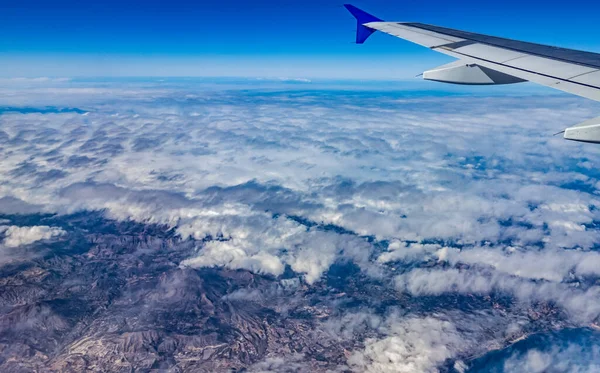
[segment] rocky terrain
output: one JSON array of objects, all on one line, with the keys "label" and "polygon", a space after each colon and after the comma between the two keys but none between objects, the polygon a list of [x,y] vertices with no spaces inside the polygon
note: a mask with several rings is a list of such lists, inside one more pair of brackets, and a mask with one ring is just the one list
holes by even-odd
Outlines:
[{"label": "rocky terrain", "polygon": [[[67,234],[52,242],[42,242],[19,249],[28,252],[25,259],[13,260],[0,267],[0,372],[144,372],[155,371],[178,372],[309,371],[350,371],[346,361],[354,350],[361,348],[365,339],[377,336],[377,329],[352,325],[347,316],[366,311],[374,315],[385,315],[391,311],[414,314],[458,310],[475,313],[486,311],[489,318],[484,335],[502,334],[506,325],[501,321],[512,318],[527,319],[527,326],[511,338],[515,340],[529,333],[566,327],[559,310],[548,304],[537,304],[525,309],[502,295],[481,297],[472,296],[414,297],[391,290],[386,275],[379,279],[365,275],[351,262],[337,262],[318,283],[308,286],[289,267],[280,278],[255,274],[248,271],[217,268],[194,269],[182,267],[180,263],[202,248],[204,242],[220,238],[207,237],[205,241],[183,240],[166,227],[105,219],[101,213],[84,212],[67,216],[39,215],[9,215],[0,217],[14,225],[42,224],[61,227]],[[487,345],[483,339],[481,344],[461,357],[467,361],[501,345]],[[454,360],[449,360],[443,369],[451,371],[461,368]],[[277,357],[288,357],[285,367],[277,366]],[[289,364],[290,359],[302,359],[303,365]]]}]

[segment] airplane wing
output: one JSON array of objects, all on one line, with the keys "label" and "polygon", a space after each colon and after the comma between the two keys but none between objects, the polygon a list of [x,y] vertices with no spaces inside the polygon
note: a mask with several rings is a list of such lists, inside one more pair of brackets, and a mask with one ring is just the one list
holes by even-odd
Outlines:
[{"label": "airplane wing", "polygon": [[[448,83],[476,85],[509,84],[529,81],[600,102],[600,54],[519,41],[419,23],[399,22],[386,22],[347,3],[345,6],[357,20],[356,44],[363,44],[374,31],[380,31],[412,42],[459,59],[454,62],[423,73],[424,79]],[[564,131],[564,138],[570,140],[595,143],[600,143],[600,117],[569,128]]]}]

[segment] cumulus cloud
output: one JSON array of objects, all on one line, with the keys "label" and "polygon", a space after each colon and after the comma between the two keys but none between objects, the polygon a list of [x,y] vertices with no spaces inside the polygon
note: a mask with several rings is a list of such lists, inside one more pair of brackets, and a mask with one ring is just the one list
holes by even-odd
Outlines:
[{"label": "cumulus cloud", "polygon": [[2,243],[3,246],[11,248],[27,245],[43,240],[49,240],[64,235],[66,232],[60,228],[45,226],[6,226],[0,228],[4,235],[4,239]]},{"label": "cumulus cloud", "polygon": [[595,251],[569,250],[537,250],[533,248],[527,250],[508,247],[503,250],[479,247],[479,248],[461,250],[453,249],[440,249],[439,254],[440,259],[447,261],[455,265],[460,263],[483,266],[488,266],[500,272],[520,277],[537,280],[544,280],[558,282],[569,279],[573,276],[600,276],[600,254]]},{"label": "cumulus cloud", "polygon": [[381,315],[371,309],[355,312],[349,312],[336,318],[332,318],[323,323],[323,328],[330,335],[339,340],[347,341],[351,345],[362,345],[354,348],[348,360],[348,365],[356,372],[432,372],[445,371],[450,365],[459,370],[467,366],[466,362],[472,358],[503,347],[509,341],[522,336],[522,328],[528,324],[527,318],[517,315],[507,315],[502,311],[490,309],[469,313],[448,309],[420,314],[406,313],[406,309],[392,308],[387,314]]},{"label": "cumulus cloud", "polygon": [[529,373],[541,373],[550,371],[554,372],[575,373],[590,373],[600,371],[600,348],[594,345],[588,346],[582,346],[574,343],[570,343],[562,346],[551,346],[542,350],[534,348],[523,352],[514,352],[504,363],[503,372],[508,373],[526,372]]},{"label": "cumulus cloud", "polygon": [[554,302],[564,308],[575,321],[588,323],[600,316],[600,286],[591,286],[586,289],[579,289],[571,284],[544,282],[532,282],[516,277],[500,274],[495,272],[489,273],[482,273],[475,271],[452,269],[415,269],[394,278],[398,290],[407,292],[414,295],[438,295],[450,293],[486,295],[494,292],[498,292],[511,295],[524,302]]},{"label": "cumulus cloud", "polygon": [[[254,216],[250,219],[240,221],[241,225],[231,225],[231,220],[224,221],[220,218],[216,221],[212,219],[207,220],[218,225],[211,230],[196,231],[193,226],[179,228],[181,233],[202,238],[209,234],[216,234],[231,238],[227,240],[212,241],[203,246],[198,257],[186,260],[181,265],[194,267],[223,266],[236,269],[243,268],[258,272],[277,276],[283,273],[285,264],[289,265],[295,272],[303,274],[306,282],[310,284],[318,280],[321,276],[337,259],[342,257],[355,259],[357,263],[366,265],[371,248],[370,244],[363,239],[349,234],[341,235],[335,232],[312,229],[284,217],[273,219],[268,213],[261,216]],[[210,228],[206,221],[202,221],[202,229]]]},{"label": "cumulus cloud", "polygon": [[415,260],[422,261],[432,254],[442,252],[445,248],[438,244],[425,244],[397,241],[393,241],[388,246],[387,251],[380,255],[377,260],[382,263],[386,263],[396,261],[410,262]]},{"label": "cumulus cloud", "polygon": [[417,372],[438,372],[437,367],[465,347],[465,342],[452,323],[431,317],[424,318],[409,318],[399,321],[387,321],[388,336],[382,339],[366,339],[364,350],[354,353],[349,359],[350,366],[357,372],[404,372],[408,373]]}]

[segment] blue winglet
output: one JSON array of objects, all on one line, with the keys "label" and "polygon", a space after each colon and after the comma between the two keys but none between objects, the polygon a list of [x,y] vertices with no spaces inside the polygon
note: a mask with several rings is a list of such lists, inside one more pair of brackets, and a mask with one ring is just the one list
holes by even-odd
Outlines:
[{"label": "blue winglet", "polygon": [[356,43],[361,44],[365,42],[370,35],[376,31],[376,30],[363,25],[372,22],[382,22],[382,20],[350,4],[343,4],[348,10],[357,20],[357,26]]}]

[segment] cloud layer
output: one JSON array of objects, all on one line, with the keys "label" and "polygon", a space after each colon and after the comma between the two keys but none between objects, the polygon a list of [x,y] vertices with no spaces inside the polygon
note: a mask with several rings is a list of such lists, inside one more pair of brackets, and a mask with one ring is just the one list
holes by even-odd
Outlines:
[{"label": "cloud layer", "polygon": [[[164,224],[174,229],[183,239],[196,239],[196,254],[177,263],[183,268],[224,267],[277,277],[290,270],[309,286],[321,281],[333,264],[352,261],[367,276],[386,285],[390,291],[416,299],[447,296],[510,297],[516,304],[505,326],[519,319],[519,312],[535,303],[555,304],[568,322],[586,326],[600,316],[598,243],[600,239],[600,174],[596,170],[600,157],[600,148],[563,141],[549,135],[573,123],[597,115],[598,105],[565,96],[486,97],[453,95],[440,97],[433,92],[347,91],[323,87],[319,90],[243,89],[186,82],[103,83],[47,82],[40,86],[30,82],[19,91],[10,86],[0,90],[0,104],[9,109],[0,114],[0,214],[34,213],[70,213],[85,210],[101,210],[114,219]],[[445,360],[462,356],[472,346],[473,334],[458,326],[462,317],[418,313],[407,316],[382,315],[377,324],[367,324],[371,334],[350,354],[349,367],[358,371],[435,371]],[[5,226],[3,245],[11,248],[64,235],[62,229],[45,226]],[[282,362],[272,359],[256,369],[268,371]],[[303,357],[293,355],[292,362],[299,365]],[[492,340],[501,345],[503,336]]]}]

